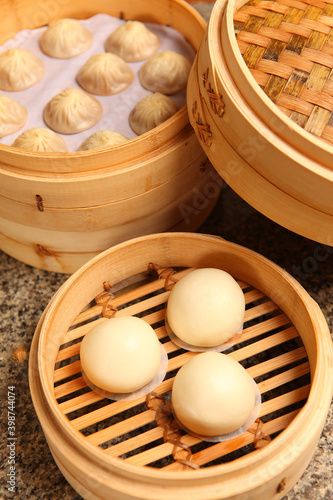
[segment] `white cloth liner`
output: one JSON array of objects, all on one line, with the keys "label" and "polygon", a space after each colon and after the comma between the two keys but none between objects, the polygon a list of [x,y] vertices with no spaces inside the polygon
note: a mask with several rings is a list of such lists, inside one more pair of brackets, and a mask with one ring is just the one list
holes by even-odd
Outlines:
[{"label": "white cloth liner", "polygon": [[[24,91],[12,92],[0,90],[0,94],[5,94],[26,106],[28,110],[28,118],[26,124],[20,131],[2,138],[1,143],[8,145],[12,145],[15,139],[25,130],[35,127],[46,127],[43,118],[43,110],[48,101],[62,90],[66,88],[80,88],[76,81],[76,74],[91,55],[106,51],[104,45],[107,38],[124,21],[105,14],[99,14],[80,22],[94,33],[94,39],[91,47],[82,54],[70,59],[55,59],[44,54],[39,46],[39,39],[46,27],[22,31],[2,45],[0,52],[16,47],[24,48],[31,51],[43,61],[45,66],[45,74],[41,81]],[[104,111],[102,119],[92,128],[78,134],[68,135],[58,134],[63,137],[70,151],[76,151],[80,144],[95,131],[108,129],[117,131],[131,139],[137,136],[130,127],[128,121],[128,116],[135,103],[151,93],[142,87],[139,81],[138,72],[141,66],[145,61],[134,63],[128,63],[136,75],[133,84],[121,93],[111,96],[94,96],[102,103]],[[161,44],[159,51],[166,50],[173,50],[182,54],[192,62],[195,56],[195,52],[191,45],[186,41],[183,35],[173,28],[157,24],[145,23],[147,27],[155,32],[160,36]],[[180,108],[186,103],[186,89],[170,97],[171,97]]]}]

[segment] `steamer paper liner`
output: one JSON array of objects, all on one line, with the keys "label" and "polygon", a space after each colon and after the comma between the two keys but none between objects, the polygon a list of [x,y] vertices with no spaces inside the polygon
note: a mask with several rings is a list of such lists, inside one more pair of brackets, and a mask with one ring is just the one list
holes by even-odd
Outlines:
[{"label": "steamer paper liner", "polygon": [[[46,104],[57,94],[65,88],[81,88],[76,81],[76,76],[79,70],[91,56],[105,51],[105,42],[108,36],[124,21],[106,14],[98,14],[88,19],[80,20],[81,24],[93,32],[94,38],[91,47],[83,53],[70,59],[60,59],[52,58],[44,54],[39,46],[39,39],[47,27],[21,31],[1,46],[0,52],[16,47],[25,48],[33,53],[42,60],[45,66],[45,74],[41,81],[24,91],[12,92],[0,90],[0,94],[4,94],[24,105],[28,111],[28,118],[24,127],[17,132],[2,138],[0,142],[10,146],[23,131],[35,127],[46,127],[43,117],[43,111]],[[125,90],[112,96],[100,96],[93,94],[101,103],[104,111],[101,119],[95,126],[81,133],[69,135],[59,134],[65,141],[70,152],[76,151],[79,146],[85,139],[98,130],[110,129],[121,133],[130,139],[138,136],[132,130],[128,122],[129,113],[137,102],[152,93],[141,86],[138,76],[139,69],[147,60],[128,64],[136,75],[132,84]],[[195,51],[180,32],[170,27],[151,23],[143,23],[150,29],[159,35],[161,42],[160,50],[173,50],[185,56],[192,62],[195,56]],[[175,101],[180,109],[186,102],[186,88],[180,92],[169,97]]]},{"label": "steamer paper liner", "polygon": [[151,392],[163,381],[165,377],[167,372],[168,362],[168,357],[165,349],[162,343],[160,342],[161,353],[161,357],[160,366],[158,371],[154,378],[147,384],[141,388],[135,391],[128,393],[114,393],[106,391],[100,388],[93,384],[85,374],[83,369],[81,369],[82,375],[85,381],[90,388],[99,395],[105,398],[110,399],[116,401],[131,401],[145,396]]},{"label": "steamer paper liner", "polygon": [[261,394],[256,382],[252,379],[253,383],[255,387],[255,404],[253,410],[250,415],[247,421],[241,427],[230,433],[224,434],[217,436],[209,436],[199,435],[186,428],[178,419],[175,414],[173,407],[172,409],[174,418],[178,425],[189,434],[194,436],[200,439],[200,440],[215,443],[229,441],[241,435],[246,432],[257,419],[259,416],[261,404]]},{"label": "steamer paper liner", "polygon": [[166,315],[165,320],[165,325],[167,333],[171,341],[179,347],[189,351],[198,352],[222,352],[232,347],[238,342],[241,337],[243,330],[243,323],[238,332],[229,339],[223,343],[219,345],[206,347],[204,346],[200,346],[189,344],[184,341],[177,336],[172,330],[169,324]]}]

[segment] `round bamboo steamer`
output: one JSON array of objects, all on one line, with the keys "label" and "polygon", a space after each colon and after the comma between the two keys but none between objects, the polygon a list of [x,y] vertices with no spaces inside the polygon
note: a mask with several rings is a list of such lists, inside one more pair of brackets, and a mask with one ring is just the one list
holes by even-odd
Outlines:
[{"label": "round bamboo steamer", "polygon": [[[147,224],[151,223],[151,231],[167,231],[182,223],[181,212],[175,209],[175,199],[189,202],[195,191],[202,188],[205,176],[211,167],[207,166],[207,159],[189,123],[187,109],[184,105],[173,117],[151,131],[127,142],[104,150],[69,153],[34,153],[0,144],[0,248],[14,257],[34,266],[53,271],[71,273],[99,251],[126,239],[147,233]],[[131,19],[168,25],[181,32],[196,51],[207,25],[196,10],[182,0],[156,0],[153,10],[148,0],[139,2],[111,0],[54,2],[41,5],[32,0],[14,1],[5,0],[1,3],[0,44],[11,38],[20,30],[37,28],[59,18],[69,17],[83,19],[99,13],[104,13],[127,20]],[[196,230],[203,221],[203,213],[208,216],[218,197],[209,200],[210,210],[205,208],[197,217],[193,215],[189,229]]]},{"label": "round bamboo steamer", "polygon": [[[83,498],[127,500],[180,500],[186,498],[205,500],[281,499],[297,481],[307,466],[315,449],[327,415],[332,396],[333,354],[328,326],[318,306],[297,281],[278,266],[253,251],[213,236],[188,233],[165,233],[140,237],[110,248],[92,259],[70,277],[52,299],[38,325],[31,348],[29,370],[30,387],[33,403],[55,461],[67,480]],[[199,439],[177,430],[167,409],[167,397],[177,370],[197,353],[182,350],[168,338],[164,323],[166,303],[173,283],[192,270],[201,267],[216,267],[229,272],[239,283],[245,293],[246,309],[243,333],[236,346],[225,353],[241,362],[258,384],[263,400],[258,421],[241,436],[226,443],[204,443]],[[79,352],[81,339],[96,323],[107,320],[103,315],[117,311],[116,315],[138,315],[153,326],[169,357],[167,377],[149,397],[131,401],[113,401],[104,399],[88,389],[81,374]],[[105,281],[111,285],[112,297],[106,292],[101,296]],[[151,274],[151,262],[158,271]]]},{"label": "round bamboo steamer", "polygon": [[[324,34],[332,20],[329,8],[324,13],[325,3],[318,8],[308,2],[300,2],[293,7],[278,1],[271,3],[256,1],[244,5],[245,2],[218,0],[215,5],[204,37],[191,72],[188,85],[188,104],[190,120],[205,151],[217,170],[240,196],[265,215],[287,228],[311,239],[327,244],[333,244],[333,164],[332,127],[329,109],[333,108],[327,65],[333,57],[329,55],[329,36]],[[312,42],[321,22],[323,51],[303,47]],[[317,9],[322,13],[317,12],[317,21],[311,20],[311,13]],[[307,80],[297,65],[309,72]],[[299,89],[301,79],[304,90],[302,95]],[[301,94],[296,97],[288,94],[297,91]],[[325,85],[326,93],[317,89]],[[323,82],[323,72],[328,80]],[[322,109],[318,104],[322,98]]]}]

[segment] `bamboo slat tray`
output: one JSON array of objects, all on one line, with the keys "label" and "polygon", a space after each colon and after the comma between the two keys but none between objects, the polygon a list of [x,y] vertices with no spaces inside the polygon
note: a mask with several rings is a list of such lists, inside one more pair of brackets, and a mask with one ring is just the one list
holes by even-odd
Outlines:
[{"label": "bamboo slat tray", "polygon": [[[147,233],[147,224],[152,226],[148,232],[169,230],[183,223],[181,211],[175,209],[176,200],[182,200],[196,211],[192,204],[196,190],[202,189],[205,177],[211,169],[189,122],[187,109],[184,105],[173,117],[151,131],[118,146],[106,149],[75,153],[34,153],[0,144],[0,248],[14,257],[34,266],[53,271],[70,273],[77,269],[92,256],[121,241]],[[11,38],[21,30],[41,27],[55,19],[69,17],[83,19],[101,13],[124,19],[131,19],[168,25],[179,31],[196,51],[207,25],[196,10],[183,0],[155,0],[153,10],[150,1],[114,0],[79,1],[61,2],[54,7],[42,6],[34,0],[2,0],[0,7],[0,44]],[[202,215],[207,215],[217,201],[217,197],[208,200],[210,208],[193,216],[188,229],[195,230],[203,223]]]},{"label": "bamboo slat tray", "polygon": [[[333,244],[333,145],[329,139],[332,119],[332,76],[331,35],[327,33],[332,23],[331,8],[324,3],[277,1],[269,2],[219,1],[214,6],[208,27],[190,76],[188,88],[188,104],[190,119],[203,148],[219,173],[244,199],[264,214],[285,227],[304,236],[329,245]],[[320,50],[314,49],[321,39]],[[309,74],[305,77],[306,68]]]},{"label": "bamboo slat tray", "polygon": [[[40,321],[31,348],[29,372],[31,392],[35,408],[54,458],[65,477],[83,498],[106,499],[195,500],[242,499],[248,497],[265,500],[282,498],[301,476],[313,453],[326,418],[332,395],[333,356],[331,340],[326,322],[318,306],[298,283],[279,267],[254,252],[216,237],[189,233],[167,233],[138,238],[111,248],[93,259],[70,277],[53,298]],[[168,402],[173,379],[178,369],[188,360],[198,354],[182,350],[168,338],[164,323],[166,302],[173,283],[197,267],[216,267],[226,270],[239,281],[246,297],[246,314],[243,334],[237,344],[226,352],[243,364],[258,384],[263,401],[258,419],[247,432],[231,441],[217,444],[204,442],[182,431],[174,425]],[[87,387],[81,375],[79,353],[81,339],[96,322],[106,321],[114,313],[118,315],[137,315],[152,325],[168,354],[168,371],[165,380],[148,396],[137,400],[112,402],[99,396]],[[113,285],[112,296],[103,291],[105,282]]]}]

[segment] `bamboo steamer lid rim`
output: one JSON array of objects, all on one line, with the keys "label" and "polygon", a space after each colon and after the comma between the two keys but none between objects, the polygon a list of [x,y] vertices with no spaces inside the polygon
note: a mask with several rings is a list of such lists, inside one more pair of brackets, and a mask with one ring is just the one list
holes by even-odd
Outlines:
[{"label": "bamboo steamer lid rim", "polygon": [[[330,383],[333,373],[333,355],[329,329],[320,308],[297,281],[277,265],[256,252],[214,236],[191,233],[162,233],[137,238],[115,246],[94,257],[71,276],[58,291],[50,303],[40,323],[40,333],[38,345],[38,372],[45,402],[52,417],[61,431],[62,435],[66,436],[80,453],[88,456],[101,466],[110,467],[121,475],[140,481],[144,479],[152,482],[169,478],[174,480],[195,482],[218,476],[222,473],[227,476],[231,475],[236,471],[266,464],[272,459],[275,467],[274,475],[279,466],[274,460],[274,453],[286,453],[284,460],[292,460],[309,446],[314,437],[307,432],[299,432],[312,420],[323,425],[331,399],[332,388]],[[293,289],[300,299],[308,315],[314,335],[312,342],[316,350],[316,362],[310,363],[312,376],[311,387],[307,402],[287,428],[267,446],[259,451],[240,458],[233,462],[194,471],[171,472],[128,464],[123,464],[119,459],[107,456],[93,445],[83,441],[79,431],[75,430],[65,416],[59,409],[53,394],[52,384],[54,360],[47,359],[47,337],[49,330],[56,322],[58,306],[65,305],[68,294],[79,287],[82,277],[93,276],[98,269],[107,270],[111,255],[114,262],[121,258],[125,249],[159,245],[160,240],[171,246],[179,244],[183,240],[190,244],[203,246],[208,243],[217,249],[222,247],[243,259],[251,258],[259,264],[277,275]],[[319,392],[326,396],[320,406],[314,401]],[[286,449],[286,444],[294,450],[291,454]],[[52,376],[48,376],[47,371],[52,370]],[[280,459],[280,466],[286,466]],[[326,386],[323,391],[323,382]]]},{"label": "bamboo steamer lid rim", "polygon": [[221,44],[218,51],[214,51],[214,57],[218,57],[219,53],[223,52],[228,69],[236,85],[249,106],[253,109],[264,123],[270,128],[276,131],[277,135],[298,150],[329,169],[332,170],[332,162],[333,146],[309,133],[283,113],[271,100],[260,87],[251,73],[244,60],[238,46],[234,28],[234,13],[249,1],[247,0],[218,0],[215,5],[210,19],[208,28],[210,36],[210,40],[214,40],[218,34],[220,34],[218,43]]}]

